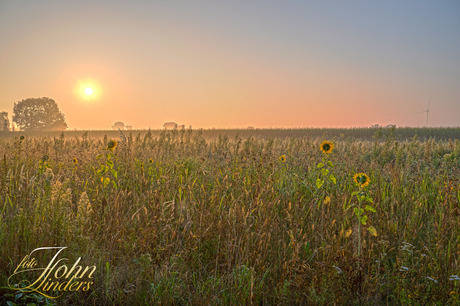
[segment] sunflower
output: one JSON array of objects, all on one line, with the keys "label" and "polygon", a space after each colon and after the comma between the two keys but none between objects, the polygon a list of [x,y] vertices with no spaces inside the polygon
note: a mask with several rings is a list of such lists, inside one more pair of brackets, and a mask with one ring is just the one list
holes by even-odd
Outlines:
[{"label": "sunflower", "polygon": [[356,173],[353,178],[356,184],[360,187],[364,187],[368,186],[370,182],[370,178],[364,173]]},{"label": "sunflower", "polygon": [[284,163],[285,161],[286,163],[286,156],[285,155],[281,155],[279,158],[280,161]]},{"label": "sunflower", "polygon": [[76,166],[78,163],[78,159],[77,158],[73,158],[73,162]]},{"label": "sunflower", "polygon": [[153,159],[149,159],[149,164],[153,164]]},{"label": "sunflower", "polygon": [[320,146],[321,151],[326,154],[330,154],[332,151],[334,147],[334,143],[329,141],[323,141]]},{"label": "sunflower", "polygon": [[118,145],[116,140],[110,140],[108,144],[108,147],[106,147],[110,150],[114,150],[117,146]]}]

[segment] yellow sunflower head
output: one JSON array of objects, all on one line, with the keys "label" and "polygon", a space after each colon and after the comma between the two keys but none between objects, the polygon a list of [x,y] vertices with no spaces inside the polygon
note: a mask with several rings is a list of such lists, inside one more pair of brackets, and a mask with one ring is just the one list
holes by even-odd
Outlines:
[{"label": "yellow sunflower head", "polygon": [[110,150],[114,150],[117,146],[118,144],[116,140],[110,140],[108,144],[108,147],[106,147]]},{"label": "yellow sunflower head", "polygon": [[73,162],[75,165],[78,164],[78,159],[77,158],[73,158]]},{"label": "yellow sunflower head", "polygon": [[279,158],[280,161],[284,163],[285,161],[286,163],[286,156],[285,155],[281,155]]},{"label": "yellow sunflower head", "polygon": [[370,178],[364,173],[356,173],[353,178],[356,184],[360,187],[364,187],[368,186],[370,182]]},{"label": "yellow sunflower head", "polygon": [[153,164],[153,159],[149,159],[149,164]]},{"label": "yellow sunflower head", "polygon": [[330,154],[332,151],[334,147],[334,143],[329,141],[323,141],[320,146],[321,151],[325,154]]}]

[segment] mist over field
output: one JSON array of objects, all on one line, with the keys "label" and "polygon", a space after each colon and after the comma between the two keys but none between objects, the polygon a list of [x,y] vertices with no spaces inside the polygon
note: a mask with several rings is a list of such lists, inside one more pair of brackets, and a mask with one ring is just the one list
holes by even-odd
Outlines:
[{"label": "mist over field", "polygon": [[278,305],[325,305],[460,304],[460,39],[460,4],[457,0],[435,1],[259,1],[113,1],[1,0],[0,13],[0,305],[151,305],[155,304]]}]

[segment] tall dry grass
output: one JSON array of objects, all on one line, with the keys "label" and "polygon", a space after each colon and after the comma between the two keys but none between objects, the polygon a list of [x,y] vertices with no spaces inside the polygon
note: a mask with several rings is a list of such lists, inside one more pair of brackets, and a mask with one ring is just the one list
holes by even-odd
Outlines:
[{"label": "tall dry grass", "polygon": [[[66,246],[70,255],[97,266],[94,285],[89,292],[68,292],[58,299],[57,303],[100,304],[206,303],[225,304],[359,303],[366,304],[411,303],[458,303],[460,281],[453,277],[460,274],[460,201],[459,178],[460,142],[456,140],[395,140],[394,133],[363,141],[338,136],[330,138],[336,146],[328,159],[334,164],[329,170],[336,179],[336,185],[330,180],[318,189],[316,182],[322,172],[317,166],[324,156],[318,147],[325,138],[283,138],[227,137],[223,133],[207,140],[199,130],[164,131],[156,138],[150,133],[117,135],[118,146],[113,151],[106,150],[109,139],[84,137],[33,137],[0,139],[0,286],[4,285],[22,258],[35,248],[45,246]],[[366,191],[373,200],[376,213],[370,212],[366,226],[373,225],[379,236],[373,237],[363,225],[359,236],[356,218],[349,206],[358,203],[352,192],[358,190],[352,176],[358,172],[369,174],[371,182]],[[0,293],[11,294],[11,290],[3,288]],[[281,155],[286,155],[286,162],[278,160]],[[14,298],[5,296],[3,303]],[[22,298],[37,299],[29,295]]]}]

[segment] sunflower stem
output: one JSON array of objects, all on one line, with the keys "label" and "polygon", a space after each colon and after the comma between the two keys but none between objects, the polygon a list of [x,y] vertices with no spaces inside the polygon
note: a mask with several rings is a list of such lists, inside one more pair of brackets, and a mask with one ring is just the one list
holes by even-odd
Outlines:
[{"label": "sunflower stem", "polygon": [[[358,257],[360,257],[361,249],[361,221],[358,217]],[[361,211],[361,196],[359,196],[358,199],[359,199],[358,210]],[[360,187],[360,191],[361,193],[361,189]],[[359,262],[358,260],[358,264],[359,266]]]}]

